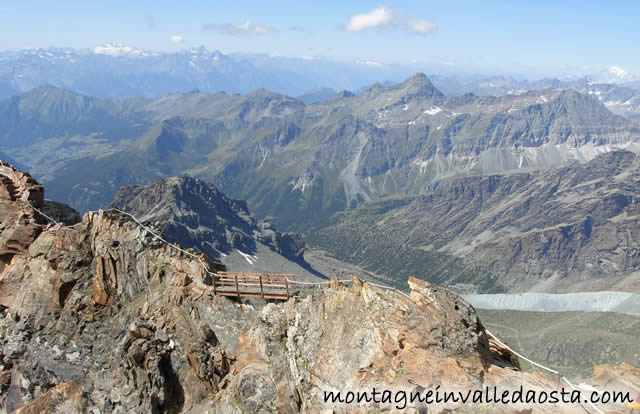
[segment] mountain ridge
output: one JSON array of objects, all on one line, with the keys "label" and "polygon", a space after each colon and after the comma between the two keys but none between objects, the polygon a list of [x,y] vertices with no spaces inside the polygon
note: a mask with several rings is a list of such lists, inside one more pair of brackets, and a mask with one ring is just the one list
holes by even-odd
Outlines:
[{"label": "mountain ridge", "polygon": [[[297,99],[260,89],[246,95],[210,94],[199,91],[125,100],[93,100],[89,108],[98,108],[105,114],[100,122],[94,122],[96,111],[89,109],[78,116],[94,126],[91,132],[70,123],[50,126],[46,121],[48,111],[20,122],[21,127],[0,135],[0,143],[23,142],[3,150],[44,178],[56,198],[81,210],[97,208],[109,202],[118,187],[139,183],[146,184],[157,178],[188,174],[211,181],[232,197],[246,199],[259,217],[270,217],[279,228],[307,232],[309,225],[325,221],[334,213],[367,201],[388,196],[420,194],[431,183],[467,175],[478,175],[555,167],[573,159],[588,161],[600,152],[620,147],[640,152],[640,129],[632,122],[613,114],[592,95],[549,89],[502,97],[447,97],[440,93],[423,73],[402,82],[388,87],[380,85],[358,96],[340,95],[322,103],[307,105]],[[43,127],[49,129],[50,138],[34,138]],[[56,149],[42,163],[42,148]],[[12,113],[4,110],[4,118],[11,119]],[[86,171],[89,164],[97,171]]]},{"label": "mountain ridge", "polygon": [[585,164],[576,163],[546,171],[464,178],[433,184],[422,194],[409,201],[378,212],[375,204],[336,215],[330,225],[315,232],[309,243],[337,254],[339,259],[361,265],[375,272],[390,273],[380,261],[376,247],[383,244],[391,255],[404,265],[394,270],[404,275],[410,274],[451,286],[457,284],[474,286],[482,291],[503,289],[514,292],[557,292],[613,290],[640,292],[640,244],[632,235],[640,223],[637,206],[638,176],[640,169],[640,157],[630,152],[622,151],[603,154]]}]

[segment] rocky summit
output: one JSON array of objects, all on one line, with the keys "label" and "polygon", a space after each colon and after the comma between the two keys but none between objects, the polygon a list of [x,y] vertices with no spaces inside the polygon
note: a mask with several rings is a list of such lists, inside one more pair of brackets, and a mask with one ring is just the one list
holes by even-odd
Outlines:
[{"label": "rocky summit", "polygon": [[158,223],[170,240],[178,242],[184,246],[195,247],[212,257],[219,258],[230,253],[235,249],[252,254],[256,252],[256,243],[263,243],[279,254],[293,261],[303,261],[304,239],[299,235],[291,233],[280,233],[268,222],[256,220],[249,212],[246,202],[232,199],[223,194],[213,185],[204,181],[187,176],[159,179],[147,186],[138,185],[120,188],[110,206],[121,209],[130,213],[145,221],[153,221]]},{"label": "rocky summit", "polygon": [[[113,211],[88,212],[74,226],[48,224],[26,201],[37,207],[43,198],[43,188],[28,175],[4,166],[0,191],[3,260],[0,281],[0,412],[118,413],[281,412],[380,412],[383,406],[361,408],[344,404],[324,405],[323,391],[365,389],[373,386],[411,390],[441,387],[475,388],[495,384],[502,386],[554,387],[558,379],[539,373],[521,373],[515,355],[488,337],[474,309],[456,294],[416,279],[409,280],[411,292],[408,296],[353,279],[348,285],[335,280],[321,288],[303,289],[289,301],[254,306],[215,295],[202,263],[214,270],[214,264],[202,253],[186,254],[157,239],[127,216]],[[520,408],[501,406],[494,412],[521,412]],[[477,412],[471,407],[458,407],[457,412]],[[556,406],[546,410],[540,412],[560,412]]]}]

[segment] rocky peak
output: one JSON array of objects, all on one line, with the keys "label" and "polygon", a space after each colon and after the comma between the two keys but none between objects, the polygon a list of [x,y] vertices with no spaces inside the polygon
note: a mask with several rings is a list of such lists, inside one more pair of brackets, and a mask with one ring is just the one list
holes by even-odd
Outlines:
[{"label": "rocky peak", "polygon": [[268,223],[258,221],[250,214],[246,202],[229,198],[221,192],[213,185],[202,180],[187,176],[159,179],[146,187],[140,185],[120,188],[110,206],[125,210],[145,221],[158,223],[170,240],[177,242],[184,246],[196,248],[217,259],[222,254],[229,254],[233,248],[252,255],[256,249],[256,242],[261,242],[289,259],[296,261],[301,261],[305,243],[300,236],[293,234],[283,234],[277,231]]},{"label": "rocky peak", "polygon": [[387,90],[387,88],[379,82],[376,82],[376,83],[364,91],[362,92],[360,96],[362,96],[370,98],[374,97]]},{"label": "rocky peak", "polygon": [[408,95],[413,95],[425,97],[444,97],[444,95],[435,87],[424,73],[418,73],[395,87],[396,88],[402,90]]},{"label": "rocky peak", "polygon": [[355,96],[352,92],[345,90],[343,90],[328,100],[327,99],[327,103],[331,103],[336,102],[342,99],[351,98],[355,97]]},{"label": "rocky peak", "polygon": [[21,111],[29,113],[36,113],[44,119],[53,122],[64,120],[74,119],[78,117],[86,110],[93,100],[92,98],[51,85],[47,84],[36,88],[29,91],[20,97],[20,105]]}]

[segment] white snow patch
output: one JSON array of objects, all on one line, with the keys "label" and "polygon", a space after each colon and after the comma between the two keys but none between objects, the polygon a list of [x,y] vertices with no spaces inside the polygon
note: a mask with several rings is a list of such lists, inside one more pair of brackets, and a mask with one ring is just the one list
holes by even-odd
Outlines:
[{"label": "white snow patch", "polygon": [[407,111],[409,108],[408,109],[408,104],[405,104],[403,108],[402,109],[403,111]]},{"label": "white snow patch", "polygon": [[442,112],[442,110],[441,108],[436,106],[432,106],[432,107],[424,111],[424,113],[430,115],[434,115],[440,112]]},{"label": "white snow patch", "polygon": [[245,258],[250,265],[253,265],[258,259],[258,257],[257,256],[244,253],[241,251],[237,249],[236,250],[237,252]]},{"label": "white snow patch", "polygon": [[98,46],[93,49],[94,54],[100,54],[112,56],[133,55],[142,55],[144,51],[120,44],[109,43],[104,45]]}]

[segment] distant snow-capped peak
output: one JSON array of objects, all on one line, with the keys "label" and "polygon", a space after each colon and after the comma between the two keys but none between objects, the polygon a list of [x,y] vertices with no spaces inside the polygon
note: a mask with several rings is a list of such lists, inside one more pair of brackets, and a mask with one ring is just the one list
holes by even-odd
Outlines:
[{"label": "distant snow-capped peak", "polygon": [[141,56],[148,55],[142,50],[138,49],[128,46],[120,44],[112,43],[109,43],[93,48],[93,53],[98,54],[112,56]]}]

